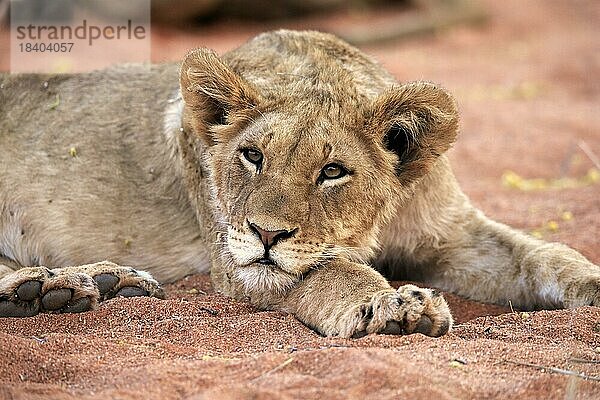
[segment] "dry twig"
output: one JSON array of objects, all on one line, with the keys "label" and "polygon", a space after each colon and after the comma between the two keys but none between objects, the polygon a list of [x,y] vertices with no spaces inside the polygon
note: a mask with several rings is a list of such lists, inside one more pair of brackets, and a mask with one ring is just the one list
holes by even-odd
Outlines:
[{"label": "dry twig", "polygon": [[516,365],[529,367],[537,369],[543,371],[548,371],[559,374],[578,377],[587,380],[596,381],[600,381],[600,377],[585,375],[587,374],[577,372],[575,371],[558,368],[553,367],[549,367],[540,365],[509,360],[504,360],[505,362],[510,363]]},{"label": "dry twig", "polygon": [[275,372],[280,370],[291,363],[294,359],[293,357],[290,357],[282,363],[272,369],[267,371],[260,375],[254,378],[254,380],[257,379],[267,376]]},{"label": "dry twig", "polygon": [[586,155],[592,162],[594,164],[596,168],[600,170],[600,160],[585,141],[581,140],[577,143],[578,146]]},{"label": "dry twig", "polygon": [[576,358],[570,358],[568,361],[576,363],[583,363],[596,364],[600,364],[600,360],[591,360]]}]

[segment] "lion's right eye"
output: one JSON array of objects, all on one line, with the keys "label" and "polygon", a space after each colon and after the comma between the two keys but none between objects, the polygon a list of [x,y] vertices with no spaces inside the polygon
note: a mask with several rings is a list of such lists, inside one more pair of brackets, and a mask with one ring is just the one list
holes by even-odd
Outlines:
[{"label": "lion's right eye", "polygon": [[261,152],[255,149],[243,149],[242,152],[245,158],[250,162],[258,167],[262,164],[263,158],[263,156]]},{"label": "lion's right eye", "polygon": [[348,174],[348,171],[342,166],[338,164],[332,163],[325,166],[322,170],[320,176],[321,181],[328,179],[330,180],[342,178],[344,176]]}]

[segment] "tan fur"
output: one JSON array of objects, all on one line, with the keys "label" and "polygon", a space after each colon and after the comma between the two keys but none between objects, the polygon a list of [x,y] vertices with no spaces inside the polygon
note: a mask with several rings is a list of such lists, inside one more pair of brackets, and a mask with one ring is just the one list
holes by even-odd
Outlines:
[{"label": "tan fur", "polygon": [[[445,90],[426,82],[400,84],[363,53],[332,36],[314,32],[281,31],[264,34],[221,57],[206,49],[191,50],[179,68],[175,65],[127,66],[78,76],[2,76],[0,95],[0,226],[0,273],[26,266],[46,265],[59,267],[91,263],[106,259],[143,269],[164,283],[192,273],[210,270],[217,289],[264,309],[287,310],[322,334],[348,337],[371,333],[423,333],[437,337],[449,330],[453,321],[444,299],[433,291],[408,285],[394,291],[378,270],[388,277],[415,279],[480,300],[538,309],[600,303],[600,269],[566,246],[542,242],[490,220],[472,206],[459,188],[444,154],[457,139],[458,115],[454,100]],[[27,278],[20,269],[0,280],[0,309],[19,310],[18,284],[45,277]],[[134,270],[132,284],[152,296],[162,293],[152,278]],[[67,271],[92,276],[95,281],[124,267],[99,265]],[[256,226],[265,231],[286,233],[267,250],[271,262],[259,262],[266,252]],[[323,179],[322,168],[331,163],[341,164],[350,173],[337,179]],[[245,157],[245,149],[259,150],[263,157],[259,168]]]}]

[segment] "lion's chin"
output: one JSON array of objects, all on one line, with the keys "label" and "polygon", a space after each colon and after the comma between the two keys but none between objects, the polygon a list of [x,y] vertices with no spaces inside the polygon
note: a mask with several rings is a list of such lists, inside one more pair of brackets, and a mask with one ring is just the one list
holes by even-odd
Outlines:
[{"label": "lion's chin", "polygon": [[240,281],[247,291],[266,291],[278,293],[283,293],[295,285],[299,279],[294,275],[289,273],[277,266],[275,262],[264,264],[258,262],[254,262],[243,267],[235,269],[236,278]]}]

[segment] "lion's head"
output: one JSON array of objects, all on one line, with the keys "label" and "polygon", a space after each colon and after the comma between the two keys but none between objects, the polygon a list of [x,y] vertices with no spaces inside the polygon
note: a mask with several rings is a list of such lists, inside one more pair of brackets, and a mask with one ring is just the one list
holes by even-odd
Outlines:
[{"label": "lion's head", "polygon": [[205,160],[217,211],[225,227],[222,252],[225,260],[244,274],[252,275],[257,284],[272,271],[282,279],[268,285],[284,286],[312,268],[334,257],[368,259],[377,247],[379,231],[403,200],[410,196],[412,184],[430,169],[438,156],[446,151],[455,140],[458,120],[455,103],[448,93],[430,83],[414,83],[381,87],[381,80],[371,83],[367,77],[385,76],[379,67],[355,49],[328,35],[312,34],[316,42],[299,35],[286,42],[277,35],[278,46],[273,45],[273,36],[259,38],[223,59],[209,50],[197,49],[188,54],[181,68],[181,89],[185,104],[184,126],[200,137],[207,148]]}]

